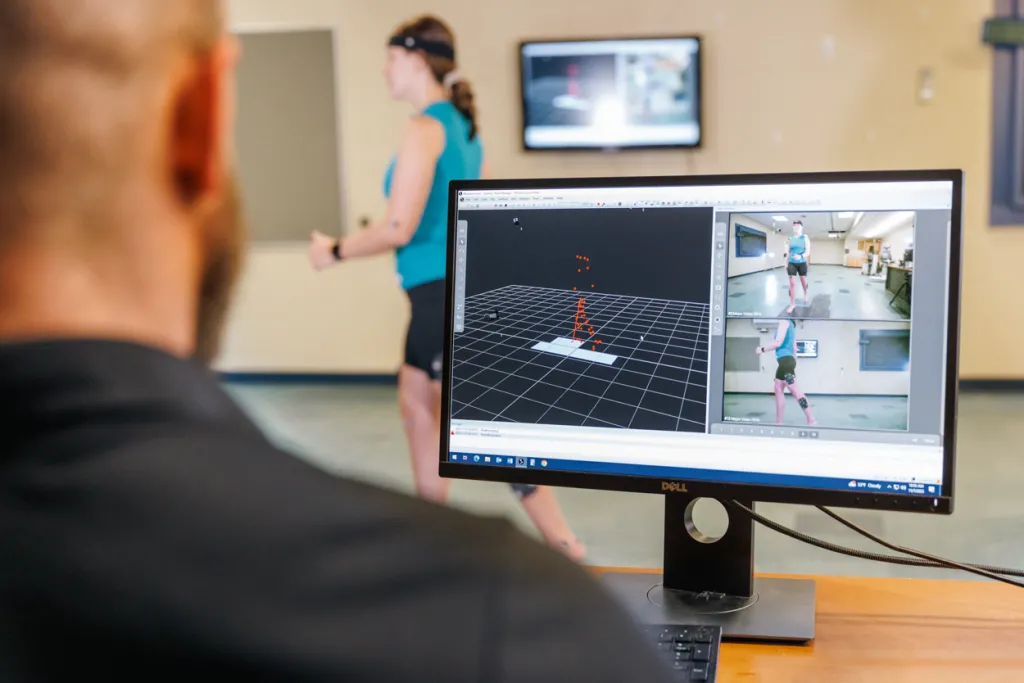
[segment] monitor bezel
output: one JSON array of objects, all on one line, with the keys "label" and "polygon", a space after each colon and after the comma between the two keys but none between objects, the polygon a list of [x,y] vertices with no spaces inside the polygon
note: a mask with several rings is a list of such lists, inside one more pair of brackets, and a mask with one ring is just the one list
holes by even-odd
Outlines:
[{"label": "monitor bezel", "polygon": [[[521,134],[519,139],[523,152],[534,153],[598,152],[607,153],[661,150],[700,150],[704,145],[706,136],[704,110],[704,79],[703,60],[705,43],[701,34],[673,35],[618,36],[556,39],[530,39],[520,41],[518,45],[518,61]],[[697,78],[697,106],[696,110],[699,135],[696,143],[643,144],[631,145],[564,145],[545,147],[530,146],[527,142],[527,104],[524,64],[524,51],[527,46],[557,44],[584,44],[606,42],[644,42],[654,40],[695,40],[697,44],[696,60]]]},{"label": "monitor bezel", "polygon": [[[442,424],[439,457],[439,474],[444,478],[657,494],[665,494],[665,483],[684,484],[688,495],[727,500],[742,499],[766,502],[943,514],[951,514],[954,508],[958,387],[963,229],[963,172],[959,170],[930,170],[688,176],[671,176],[455,181],[449,184],[449,195],[444,366],[442,385]],[[942,496],[929,496],[817,489],[759,484],[742,484],[610,474],[596,474],[530,469],[504,469],[448,462],[451,418],[450,401],[454,346],[454,294],[455,234],[458,211],[458,193],[462,191],[620,188],[661,186],[672,187],[724,185],[755,185],[914,182],[945,181],[954,184],[951,209],[946,372],[944,391],[943,477]]]}]

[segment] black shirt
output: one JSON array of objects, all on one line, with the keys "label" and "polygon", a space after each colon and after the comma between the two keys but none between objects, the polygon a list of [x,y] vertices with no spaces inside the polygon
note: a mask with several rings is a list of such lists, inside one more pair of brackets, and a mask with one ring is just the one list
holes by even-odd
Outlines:
[{"label": "black shirt", "polygon": [[180,681],[190,674],[214,674],[221,681],[326,681],[647,682],[664,681],[659,663],[627,619],[584,570],[521,535],[508,522],[482,519],[328,474],[274,447],[220,388],[213,374],[196,365],[138,345],[99,341],[56,341],[0,346],[0,679],[5,683],[78,680],[96,676],[105,681]]}]

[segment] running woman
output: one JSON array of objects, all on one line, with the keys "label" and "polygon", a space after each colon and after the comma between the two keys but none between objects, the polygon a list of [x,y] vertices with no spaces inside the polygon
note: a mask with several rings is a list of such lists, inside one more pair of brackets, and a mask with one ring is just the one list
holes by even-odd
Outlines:
[{"label": "running woman", "polygon": [[[399,372],[399,403],[413,463],[415,484],[420,496],[436,502],[447,501],[450,482],[438,475],[444,330],[448,186],[450,181],[486,177],[487,171],[478,129],[472,87],[457,73],[453,33],[448,26],[437,17],[425,16],[404,24],[390,37],[384,74],[392,99],[412,105],[417,112],[407,125],[399,149],[385,177],[384,190],[388,200],[387,219],[339,241],[315,232],[309,246],[311,263],[318,271],[343,261],[397,251],[397,271],[411,304],[412,315],[406,337],[404,363]],[[586,555],[583,545],[572,533],[550,488],[527,485],[512,485],[515,492],[545,541],[579,562]]]},{"label": "running woman", "polygon": [[797,384],[796,379],[796,330],[795,323],[788,319],[781,319],[779,323],[779,328],[772,343],[766,346],[758,347],[756,352],[759,356],[770,351],[774,350],[778,364],[774,381],[774,388],[776,408],[776,424],[782,425],[785,409],[785,393],[787,389],[797,400],[806,417],[808,425],[818,425],[811,411],[808,400]]}]

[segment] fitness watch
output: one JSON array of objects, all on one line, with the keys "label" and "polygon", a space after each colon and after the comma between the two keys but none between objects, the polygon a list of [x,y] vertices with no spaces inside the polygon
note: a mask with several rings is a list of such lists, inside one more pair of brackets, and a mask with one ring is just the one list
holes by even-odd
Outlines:
[{"label": "fitness watch", "polygon": [[341,253],[341,241],[337,240],[331,249],[331,253],[336,261],[341,261],[343,257]]}]

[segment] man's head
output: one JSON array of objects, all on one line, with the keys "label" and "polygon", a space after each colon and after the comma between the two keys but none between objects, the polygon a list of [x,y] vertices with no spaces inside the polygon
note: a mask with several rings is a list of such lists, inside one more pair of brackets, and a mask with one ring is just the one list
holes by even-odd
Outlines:
[{"label": "man's head", "polygon": [[798,220],[793,222],[792,226],[793,232],[795,236],[799,236],[803,235],[804,227],[801,221]]},{"label": "man's head", "polygon": [[[0,339],[89,336],[148,342],[181,355],[216,353],[215,335],[209,327],[219,327],[237,271],[242,228],[231,168],[234,44],[225,34],[221,0],[1,0],[0,5],[0,286]],[[38,294],[44,276],[48,296]]]}]

